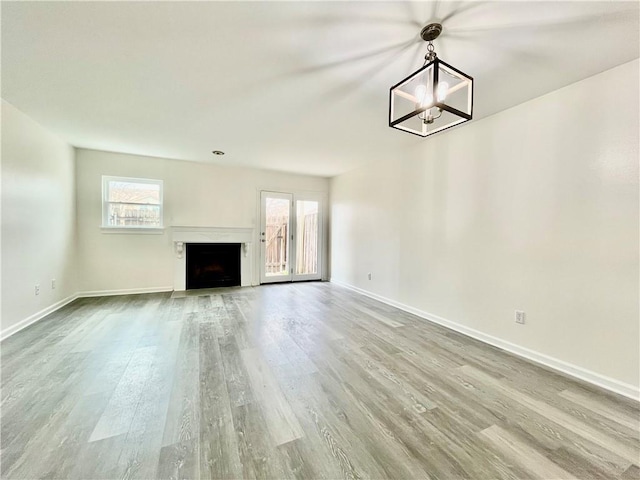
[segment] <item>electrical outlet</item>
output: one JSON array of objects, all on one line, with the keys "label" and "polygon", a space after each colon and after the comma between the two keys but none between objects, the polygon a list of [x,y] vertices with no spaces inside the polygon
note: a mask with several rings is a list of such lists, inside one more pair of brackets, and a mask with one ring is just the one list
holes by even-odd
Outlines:
[{"label": "electrical outlet", "polygon": [[516,310],[515,313],[515,322],[519,324],[525,324],[525,312]]},{"label": "electrical outlet", "polygon": [[56,289],[56,280],[55,278],[51,280],[51,289],[54,290]]},{"label": "electrical outlet", "polygon": [[38,284],[36,285],[35,286],[35,295],[39,295],[40,291],[40,285]]},{"label": "electrical outlet", "polygon": [[372,274],[370,273],[368,273],[368,280],[371,280],[372,278]]}]

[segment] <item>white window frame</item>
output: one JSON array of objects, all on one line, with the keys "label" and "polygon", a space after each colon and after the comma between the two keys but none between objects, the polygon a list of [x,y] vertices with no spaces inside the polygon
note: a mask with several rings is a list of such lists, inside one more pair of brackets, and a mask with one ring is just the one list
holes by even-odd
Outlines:
[{"label": "white window frame", "polygon": [[[111,176],[102,175],[102,221],[101,226],[103,230],[119,231],[130,231],[134,230],[151,231],[162,231],[164,228],[164,209],[163,186],[163,180],[155,179],[127,177]],[[116,225],[108,225],[108,208],[110,203],[108,199],[109,185],[110,181],[115,181],[135,183],[150,184],[159,186],[159,195],[160,201],[159,206],[160,222],[160,226]]]}]

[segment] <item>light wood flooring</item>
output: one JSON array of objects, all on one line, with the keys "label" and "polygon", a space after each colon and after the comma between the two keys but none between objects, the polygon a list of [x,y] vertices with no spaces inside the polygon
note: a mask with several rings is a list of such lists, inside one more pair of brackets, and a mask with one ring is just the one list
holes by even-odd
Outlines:
[{"label": "light wood flooring", "polygon": [[185,295],[157,294],[80,299],[2,342],[1,423],[1,478],[148,479],[159,478],[454,479],[533,478],[636,479],[640,477],[639,404],[570,379],[386,305],[325,282],[204,291]]}]

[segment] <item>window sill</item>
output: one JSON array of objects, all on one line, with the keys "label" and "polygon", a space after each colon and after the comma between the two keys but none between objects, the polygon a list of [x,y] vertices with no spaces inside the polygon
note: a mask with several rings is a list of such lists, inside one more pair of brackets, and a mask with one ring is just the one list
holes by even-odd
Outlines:
[{"label": "window sill", "polygon": [[127,234],[160,235],[164,234],[165,228],[161,227],[156,228],[142,227],[108,227],[100,226],[101,233],[106,234]]}]

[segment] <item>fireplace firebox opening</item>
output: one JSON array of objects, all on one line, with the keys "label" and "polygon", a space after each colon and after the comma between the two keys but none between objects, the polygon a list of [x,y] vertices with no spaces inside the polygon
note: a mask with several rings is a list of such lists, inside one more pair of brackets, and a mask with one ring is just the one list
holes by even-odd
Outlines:
[{"label": "fireplace firebox opening", "polygon": [[240,286],[241,282],[241,243],[194,243],[186,245],[186,290],[193,289]]}]

